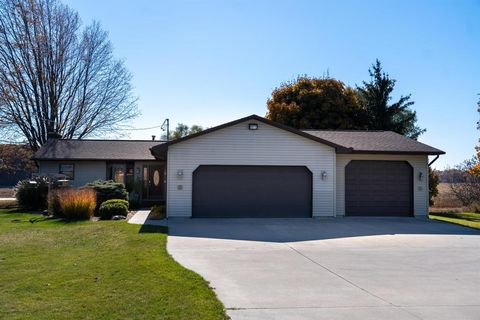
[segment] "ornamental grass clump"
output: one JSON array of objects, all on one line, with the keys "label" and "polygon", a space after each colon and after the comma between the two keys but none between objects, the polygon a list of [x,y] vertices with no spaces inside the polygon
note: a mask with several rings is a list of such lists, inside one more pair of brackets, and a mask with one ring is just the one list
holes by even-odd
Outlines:
[{"label": "ornamental grass clump", "polygon": [[61,213],[60,212],[61,217],[68,219],[75,220],[87,220],[93,217],[95,209],[96,203],[96,194],[94,190],[90,189],[66,189],[57,191],[58,197]]}]

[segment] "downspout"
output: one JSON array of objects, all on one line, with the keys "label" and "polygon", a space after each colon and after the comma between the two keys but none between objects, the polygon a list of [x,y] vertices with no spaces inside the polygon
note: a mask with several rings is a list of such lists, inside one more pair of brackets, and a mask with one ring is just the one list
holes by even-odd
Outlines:
[{"label": "downspout", "polygon": [[[430,206],[429,195],[430,186],[429,175],[427,175],[427,196],[427,208],[431,207]],[[440,155],[437,154],[435,158],[433,160],[429,162],[427,167],[430,168],[431,165],[438,159]],[[429,212],[429,209],[428,210]]]},{"label": "downspout", "polygon": [[437,159],[438,159],[440,155],[436,155],[436,156],[433,160],[428,163],[429,168]]}]

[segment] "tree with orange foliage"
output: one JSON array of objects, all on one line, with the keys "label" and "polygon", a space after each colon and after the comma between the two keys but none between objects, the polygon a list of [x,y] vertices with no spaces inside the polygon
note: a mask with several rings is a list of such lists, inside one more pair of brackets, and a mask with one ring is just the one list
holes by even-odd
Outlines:
[{"label": "tree with orange foliage", "polygon": [[329,77],[320,78],[316,78],[305,76],[300,76],[296,80],[284,83],[273,90],[271,97],[267,103],[268,111],[266,117],[271,120],[293,127],[300,129],[367,129],[367,125],[366,112],[361,107],[354,89],[345,85],[343,82]]},{"label": "tree with orange foliage", "polygon": [[[477,145],[476,150],[477,151],[476,160],[477,160],[473,166],[469,168],[469,173],[478,176],[480,176],[480,145]],[[477,103],[477,110],[480,114],[480,98],[479,101]],[[480,130],[480,121],[477,121],[477,129]]]}]

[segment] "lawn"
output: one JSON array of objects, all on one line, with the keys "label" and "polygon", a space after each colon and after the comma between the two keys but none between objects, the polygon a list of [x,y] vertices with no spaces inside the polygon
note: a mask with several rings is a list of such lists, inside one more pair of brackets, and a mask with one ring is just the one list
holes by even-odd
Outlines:
[{"label": "lawn", "polygon": [[449,212],[451,213],[430,213],[429,218],[452,223],[453,223],[469,227],[474,228],[480,229],[480,214],[476,213],[460,212],[462,213]]},{"label": "lawn", "polygon": [[0,319],[226,319],[224,308],[203,278],[177,264],[166,251],[166,229],[159,227],[142,227],[121,221],[79,222],[66,222],[25,213],[16,213],[0,208]]}]

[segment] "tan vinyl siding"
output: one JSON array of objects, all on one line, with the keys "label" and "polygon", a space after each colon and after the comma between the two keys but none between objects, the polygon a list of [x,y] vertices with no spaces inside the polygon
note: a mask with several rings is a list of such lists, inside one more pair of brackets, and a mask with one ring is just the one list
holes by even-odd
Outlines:
[{"label": "tan vinyl siding", "polygon": [[57,175],[59,172],[59,164],[75,164],[74,175],[74,180],[70,182],[70,186],[79,187],[84,185],[95,180],[102,179],[106,178],[106,161],[39,161],[39,174],[50,175]]},{"label": "tan vinyl siding", "polygon": [[[425,155],[386,155],[376,154],[372,155],[364,154],[337,154],[336,161],[337,166],[336,181],[337,188],[336,193],[336,216],[345,216],[345,166],[352,160],[388,160],[407,161],[413,168],[413,185],[414,216],[424,216],[428,215],[428,157]],[[418,177],[421,171],[423,175],[421,182]]]},{"label": "tan vinyl siding", "polygon": [[[192,210],[192,173],[200,165],[259,165],[306,166],[312,171],[313,181],[313,197],[312,206],[313,216],[334,216],[335,210],[335,152],[333,148],[269,125],[251,120],[238,124],[170,146],[168,152],[167,185],[167,208],[169,217],[190,217]],[[248,130],[248,125],[251,121],[259,124],[259,130]],[[326,180],[321,180],[321,174],[323,170],[327,172]],[[180,176],[176,174],[180,170],[184,173]]]}]

